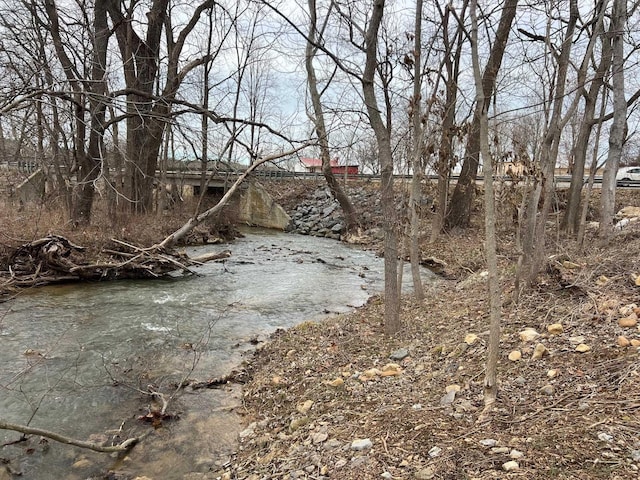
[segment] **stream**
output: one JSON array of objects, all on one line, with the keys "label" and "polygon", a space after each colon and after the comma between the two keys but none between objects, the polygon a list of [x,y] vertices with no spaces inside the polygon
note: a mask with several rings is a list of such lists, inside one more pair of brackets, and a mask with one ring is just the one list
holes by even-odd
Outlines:
[{"label": "stream", "polygon": [[[180,479],[190,472],[208,472],[225,463],[234,449],[241,422],[234,410],[242,400],[239,386],[194,390],[187,388],[174,397],[175,385],[185,378],[206,380],[226,375],[275,330],[349,311],[365,303],[371,295],[383,289],[383,260],[370,253],[327,239],[262,230],[246,230],[245,236],[228,245],[213,245],[188,249],[191,255],[230,249],[233,255],[223,263],[209,263],[198,268],[196,276],[180,276],[157,280],[112,282],[55,286],[35,289],[0,307],[0,419],[50,430],[78,439],[100,442],[121,440],[147,432],[148,436],[125,457],[87,451],[54,442],[38,443],[38,437],[2,447],[0,456],[21,479],[86,479],[110,470],[157,479]],[[179,418],[163,421],[160,429],[141,421],[153,401],[143,393],[151,385],[169,399],[167,412]],[[0,430],[0,445],[19,440],[19,433]]]}]

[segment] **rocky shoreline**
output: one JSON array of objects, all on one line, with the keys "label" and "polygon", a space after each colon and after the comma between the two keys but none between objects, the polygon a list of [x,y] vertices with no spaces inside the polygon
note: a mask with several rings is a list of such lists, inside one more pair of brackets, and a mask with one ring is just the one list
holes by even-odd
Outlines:
[{"label": "rocky shoreline", "polygon": [[[291,221],[287,230],[292,233],[324,237],[339,240],[344,240],[345,229],[344,218],[340,207],[328,188],[321,186],[312,191],[290,212]],[[382,231],[379,225],[381,221],[380,210],[380,199],[377,189],[359,186],[347,188],[347,192],[356,209],[360,211],[359,218],[361,223],[366,229],[365,236],[374,239],[381,239]]]}]

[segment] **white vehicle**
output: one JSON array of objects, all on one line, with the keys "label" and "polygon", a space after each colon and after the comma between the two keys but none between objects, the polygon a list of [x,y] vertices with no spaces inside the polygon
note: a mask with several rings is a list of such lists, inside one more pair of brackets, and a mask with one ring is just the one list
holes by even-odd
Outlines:
[{"label": "white vehicle", "polygon": [[616,177],[616,182],[618,186],[626,187],[630,186],[634,182],[640,182],[640,167],[636,166],[637,167],[623,167],[619,168]]}]

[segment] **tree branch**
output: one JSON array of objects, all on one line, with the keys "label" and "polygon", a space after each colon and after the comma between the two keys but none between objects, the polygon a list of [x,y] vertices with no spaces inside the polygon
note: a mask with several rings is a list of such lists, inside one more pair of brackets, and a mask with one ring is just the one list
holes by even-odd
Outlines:
[{"label": "tree branch", "polygon": [[62,443],[103,453],[124,452],[128,451],[141,440],[138,437],[130,438],[117,445],[109,446],[103,446],[99,444],[75,439],[51,431],[8,422],[0,420],[0,429],[16,431],[28,435],[38,435]]}]

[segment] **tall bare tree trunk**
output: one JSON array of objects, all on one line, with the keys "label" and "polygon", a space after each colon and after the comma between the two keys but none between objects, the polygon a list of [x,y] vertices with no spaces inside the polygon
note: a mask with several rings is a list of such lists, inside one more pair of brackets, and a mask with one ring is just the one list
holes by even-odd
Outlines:
[{"label": "tall bare tree trunk", "polygon": [[450,200],[447,218],[448,227],[455,227],[466,228],[470,225],[471,209],[475,188],[475,182],[479,166],[480,144],[480,114],[483,109],[488,109],[495,86],[497,75],[499,71],[514,17],[515,17],[518,0],[505,0],[497,32],[482,79],[484,103],[476,106],[467,142],[462,170],[455,188]]},{"label": "tall bare tree trunk", "polygon": [[345,218],[345,232],[353,231],[357,224],[356,212],[348,196],[333,173],[330,162],[330,151],[324,113],[315,70],[313,62],[318,49],[315,45],[321,32],[317,31],[317,12],[315,0],[308,0],[310,19],[310,27],[309,36],[306,43],[305,64],[307,75],[307,83],[314,113],[313,119],[320,149],[320,153],[322,164],[322,171],[331,192],[342,208]]},{"label": "tall bare tree trunk", "polygon": [[91,63],[91,81],[86,83],[84,88],[87,92],[90,117],[88,147],[85,148],[86,137],[85,112],[86,97],[83,87],[82,79],[77,76],[77,70],[68,54],[60,32],[60,25],[57,8],[54,0],[47,0],[44,5],[50,22],[50,28],[56,53],[74,93],[76,130],[75,144],[76,172],[78,185],[74,205],[71,212],[74,223],[87,225],[90,221],[95,191],[95,183],[101,174],[106,103],[105,99],[106,87],[106,69],[107,47],[110,31],[108,27],[106,9],[108,0],[96,0],[94,7],[94,28],[93,48]]},{"label": "tall bare tree trunk", "polygon": [[391,126],[383,121],[378,104],[375,88],[375,77],[378,64],[377,48],[378,44],[378,35],[384,12],[385,0],[374,0],[371,16],[365,35],[365,48],[366,58],[364,71],[361,79],[364,99],[370,123],[376,138],[381,176],[380,190],[382,211],[384,219],[384,259],[385,281],[385,306],[384,319],[385,333],[392,336],[401,329],[401,322],[399,313],[400,307],[400,297],[397,273],[398,263],[397,215],[395,206],[393,176],[393,160],[390,135],[391,131]]},{"label": "tall bare tree trunk", "polygon": [[[444,226],[447,215],[449,188],[451,172],[454,166],[453,157],[453,145],[455,134],[456,107],[458,94],[458,85],[459,71],[464,34],[464,24],[458,23],[454,46],[449,39],[449,19],[452,13],[449,4],[441,15],[443,32],[444,54],[443,63],[446,71],[445,90],[445,103],[442,118],[441,133],[436,170],[438,175],[437,192],[437,207],[433,222],[430,241],[434,243],[441,233]],[[468,0],[464,1],[460,15],[460,20],[465,18]]]},{"label": "tall bare tree trunk", "polygon": [[627,0],[614,0],[611,26],[612,46],[612,72],[613,94],[613,120],[609,135],[609,149],[602,183],[600,224],[598,233],[600,237],[607,238],[611,235],[615,210],[615,199],[616,177],[623,146],[626,135],[626,121],[627,107],[624,89],[624,34],[627,18]]},{"label": "tall bare tree trunk", "polygon": [[[573,152],[574,163],[567,205],[562,222],[563,229],[570,233],[578,232],[580,224],[580,209],[584,179],[587,151],[592,130],[594,125],[593,121],[598,95],[604,84],[604,77],[611,65],[611,43],[609,39],[603,38],[601,45],[600,61],[588,90],[583,93],[585,103],[583,116]],[[592,35],[602,36],[603,31],[602,22],[597,22]],[[606,8],[606,2],[603,2],[602,8]]]},{"label": "tall bare tree trunk", "polygon": [[[563,122],[562,116],[565,97],[567,75],[575,30],[578,17],[578,9],[577,0],[570,0],[570,14],[561,50],[558,59],[557,72],[553,89],[553,108],[540,150],[541,183],[536,184],[527,206],[525,218],[526,226],[526,232],[524,236],[522,258],[519,264],[523,267],[517,274],[519,278],[523,278],[526,283],[531,283],[537,276],[544,263],[546,222],[554,199],[554,176]],[[543,202],[542,208],[538,213],[538,205],[542,194]]]},{"label": "tall bare tree trunk", "polygon": [[[206,55],[182,65],[180,57],[185,43],[198,22],[202,13],[213,5],[213,0],[205,0],[196,6],[191,16],[175,38],[170,14],[168,14],[169,0],[152,0],[146,17],[145,36],[143,40],[134,29],[133,11],[121,11],[122,6],[114,0],[109,0],[108,12],[114,25],[114,29],[123,63],[125,82],[127,89],[127,165],[128,195],[132,202],[131,209],[136,212],[150,212],[153,206],[153,193],[154,181],[165,128],[170,119],[171,107],[181,83],[189,72],[207,60]],[[166,78],[164,87],[158,88],[158,75],[160,68],[160,49],[164,31],[167,51],[166,65],[163,72]],[[159,89],[161,99],[155,101],[154,89]]]},{"label": "tall bare tree trunk", "polygon": [[96,0],[94,6],[94,47],[91,72],[91,92],[89,96],[90,116],[90,127],[88,148],[79,165],[78,173],[79,189],[75,207],[74,220],[84,224],[89,223],[95,194],[96,182],[102,170],[105,124],[106,100],[106,73],[107,49],[110,32],[107,21],[106,0]]},{"label": "tall bare tree trunk", "polygon": [[606,111],[607,100],[608,96],[605,91],[601,98],[601,104],[599,118],[597,125],[594,145],[592,151],[592,159],[586,191],[584,200],[582,205],[578,231],[577,234],[577,242],[578,248],[582,251],[584,247],[584,243],[586,228],[586,221],[588,213],[590,196],[593,188],[596,173],[599,167],[598,162],[598,155],[603,121]]},{"label": "tall bare tree trunk", "polygon": [[416,0],[414,40],[414,78],[412,104],[411,110],[412,114],[413,139],[412,158],[412,176],[409,202],[410,212],[410,260],[414,292],[417,301],[421,303],[424,299],[424,289],[422,283],[420,271],[420,262],[421,258],[419,246],[420,234],[420,220],[418,212],[418,205],[421,193],[423,143],[424,127],[422,122],[421,107],[422,65],[421,43],[422,33],[422,20],[423,0]]},{"label": "tall bare tree trunk", "polygon": [[485,254],[487,259],[490,312],[490,334],[485,372],[484,395],[485,413],[492,407],[496,400],[498,387],[497,380],[497,366],[499,351],[501,312],[501,297],[497,265],[494,191],[492,174],[493,170],[488,140],[488,104],[485,100],[483,83],[479,64],[478,43],[478,30],[476,10],[477,6],[477,0],[471,0],[470,14],[472,23],[471,32],[472,56],[473,68],[476,90],[476,104],[483,106],[479,112],[479,132],[480,148],[483,162],[485,213]]}]

